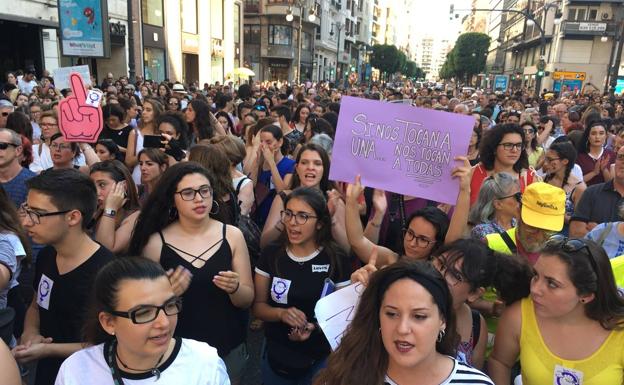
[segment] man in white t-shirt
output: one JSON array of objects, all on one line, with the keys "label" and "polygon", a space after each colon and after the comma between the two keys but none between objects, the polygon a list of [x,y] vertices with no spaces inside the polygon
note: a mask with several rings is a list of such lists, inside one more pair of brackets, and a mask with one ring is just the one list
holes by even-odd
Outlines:
[{"label": "man in white t-shirt", "polygon": [[31,94],[35,86],[37,86],[37,82],[35,80],[35,73],[34,68],[29,68],[26,72],[22,78],[18,80],[18,87],[20,90],[20,92],[28,95]]}]

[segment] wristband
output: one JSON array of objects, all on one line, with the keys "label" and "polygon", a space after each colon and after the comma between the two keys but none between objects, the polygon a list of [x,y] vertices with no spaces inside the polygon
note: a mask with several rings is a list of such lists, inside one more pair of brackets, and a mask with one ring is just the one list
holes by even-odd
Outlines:
[{"label": "wristband", "polygon": [[228,294],[232,295],[235,294],[238,290],[240,286],[240,281],[238,281],[235,290]]},{"label": "wristband", "polygon": [[116,210],[110,209],[104,209],[103,213],[102,214],[103,216],[111,218],[115,218],[116,214]]},{"label": "wristband", "polygon": [[381,227],[381,223],[377,224],[371,221],[372,222],[369,222],[372,226],[376,228],[380,228]]}]

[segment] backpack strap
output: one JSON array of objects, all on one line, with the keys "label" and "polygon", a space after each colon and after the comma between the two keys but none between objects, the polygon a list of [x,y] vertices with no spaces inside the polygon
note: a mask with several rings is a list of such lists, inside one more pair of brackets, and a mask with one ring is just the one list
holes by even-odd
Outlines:
[{"label": "backpack strap", "polygon": [[613,227],[614,222],[608,222],[605,227],[601,232],[599,237],[596,242],[598,245],[602,247],[605,240],[608,235],[611,231]]},{"label": "backpack strap", "polygon": [[480,313],[476,310],[475,309],[471,309],[472,321],[472,345],[473,349],[475,348],[479,340],[481,331]]},{"label": "backpack strap", "polygon": [[240,192],[241,187],[242,189],[242,185],[245,180],[249,179],[251,179],[247,177],[243,177],[239,182],[236,187],[235,193],[238,198],[238,196]]},{"label": "backpack strap", "polygon": [[517,246],[506,231],[502,231],[504,232],[499,232],[499,234],[502,238],[505,243],[512,253],[514,255],[517,251]]}]

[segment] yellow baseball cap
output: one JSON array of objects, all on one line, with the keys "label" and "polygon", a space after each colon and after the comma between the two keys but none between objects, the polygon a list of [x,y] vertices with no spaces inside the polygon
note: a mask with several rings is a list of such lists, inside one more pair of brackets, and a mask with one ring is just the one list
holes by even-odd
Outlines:
[{"label": "yellow baseball cap", "polygon": [[536,228],[552,231],[559,231],[563,228],[565,215],[565,209],[566,195],[564,190],[544,182],[535,182],[526,187],[523,193],[522,200],[521,218],[524,223]]}]

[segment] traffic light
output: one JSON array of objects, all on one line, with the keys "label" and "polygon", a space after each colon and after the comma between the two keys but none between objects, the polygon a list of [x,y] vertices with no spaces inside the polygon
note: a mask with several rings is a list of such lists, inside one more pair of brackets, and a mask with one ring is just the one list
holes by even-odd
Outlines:
[{"label": "traffic light", "polygon": [[545,73],[545,71],[541,70],[537,71],[537,72],[536,76],[542,78],[540,77],[544,77]]},{"label": "traffic light", "polygon": [[450,4],[449,19],[451,20],[453,19],[454,9],[454,4]]}]

